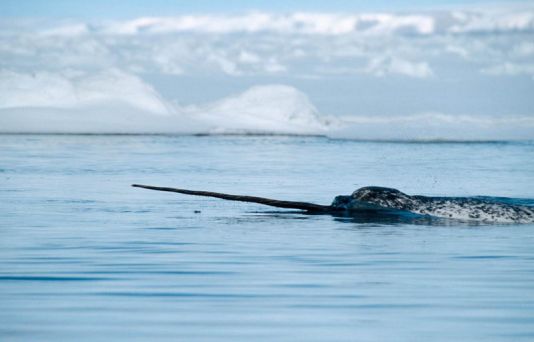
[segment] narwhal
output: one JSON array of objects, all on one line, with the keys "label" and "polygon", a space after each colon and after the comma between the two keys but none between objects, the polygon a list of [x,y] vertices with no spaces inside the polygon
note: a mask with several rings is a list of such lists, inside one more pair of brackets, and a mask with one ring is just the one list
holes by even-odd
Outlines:
[{"label": "narwhal", "polygon": [[355,191],[350,195],[336,196],[331,205],[323,205],[306,202],[278,200],[261,197],[242,195],[235,195],[206,191],[199,191],[175,188],[133,184],[132,186],[146,189],[178,193],[197,196],[211,197],[234,201],[249,202],[280,208],[297,209],[316,214],[352,214],[356,216],[358,212],[369,211],[394,210],[441,218],[448,218],[473,221],[499,223],[534,223],[534,206],[516,205],[481,197],[432,197],[416,195],[410,196],[396,189],[376,186],[363,187]]}]

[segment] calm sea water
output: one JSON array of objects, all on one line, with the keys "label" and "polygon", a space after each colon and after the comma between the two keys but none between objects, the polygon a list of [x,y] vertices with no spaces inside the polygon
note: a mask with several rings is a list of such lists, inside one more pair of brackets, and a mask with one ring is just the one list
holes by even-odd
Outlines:
[{"label": "calm sea water", "polygon": [[427,225],[415,222],[341,218],[272,209],[268,207],[131,188],[131,183],[171,186],[329,204],[335,195],[349,194],[358,187],[369,185],[391,186],[410,194],[465,196],[479,195],[534,198],[534,143],[381,143],[348,141],[311,137],[60,136],[48,135],[0,135],[0,340],[9,341],[108,340],[215,340],[458,341],[462,340],[513,341],[534,340],[534,225]]}]

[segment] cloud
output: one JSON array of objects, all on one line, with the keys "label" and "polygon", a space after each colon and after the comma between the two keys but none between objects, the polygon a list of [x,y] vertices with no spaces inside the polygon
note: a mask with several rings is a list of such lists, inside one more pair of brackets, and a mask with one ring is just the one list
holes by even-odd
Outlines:
[{"label": "cloud", "polygon": [[433,75],[433,72],[427,62],[412,62],[394,57],[379,57],[377,58],[373,58],[363,70],[363,72],[382,77],[389,74],[397,74],[417,78],[427,78]]},{"label": "cloud", "polygon": [[404,13],[329,13],[297,12],[284,14],[264,12],[254,12],[238,14],[193,14],[169,17],[142,17],[133,19],[86,23],[78,23],[70,21],[42,29],[40,35],[69,36],[94,34],[112,36],[131,35],[159,35],[183,33],[214,34],[229,34],[244,33],[249,34],[266,33],[290,35],[298,34],[331,36],[352,34],[365,35],[426,35],[450,33],[455,34],[474,33],[517,32],[532,32],[534,28],[534,7],[527,4],[521,5],[492,7],[464,10]]},{"label": "cloud", "polygon": [[531,76],[534,80],[534,63],[522,63],[524,64],[506,62],[501,64],[496,65],[483,69],[482,72],[487,74],[497,76],[502,75],[513,76],[520,75],[524,75]]},{"label": "cloud", "polygon": [[529,42],[522,42],[515,46],[514,47],[512,51],[512,54],[517,57],[524,57],[528,58],[534,56],[534,42],[533,42],[527,41]]},{"label": "cloud", "polygon": [[74,37],[84,35],[89,33],[89,26],[85,23],[72,23],[74,24],[61,25],[57,27],[53,27],[49,29],[45,29],[41,31],[41,36],[64,37]]},{"label": "cloud", "polygon": [[256,12],[242,15],[190,15],[174,17],[148,17],[125,21],[107,23],[98,27],[98,31],[106,34],[117,35],[155,34],[181,33],[185,32],[192,33],[215,34],[250,33],[261,33],[267,32],[281,34],[310,34],[335,35],[355,33],[378,34],[390,34],[398,32],[405,32],[421,34],[430,34],[434,32],[434,18],[427,15],[364,14],[347,15],[343,14],[311,13],[276,14]]},{"label": "cloud", "polygon": [[[144,17],[131,20],[110,22],[95,26],[96,32],[112,35],[158,34],[181,33],[223,34],[244,33],[308,34],[329,35],[339,35],[354,34],[377,35],[406,34],[428,35],[438,33],[507,32],[530,31],[534,30],[534,14],[531,6],[526,8],[508,7],[446,12],[448,11],[406,14],[392,13],[358,13],[354,14],[297,12],[289,14],[278,14],[259,12],[236,15],[188,15],[172,17]],[[79,31],[82,35],[86,31],[77,26],[68,26],[63,29],[57,30],[58,34]]]},{"label": "cloud", "polygon": [[322,77],[320,70],[352,70],[357,73],[380,77],[396,75],[425,79],[440,73],[435,64],[443,65],[443,58],[448,57],[450,63],[456,63],[455,58],[461,58],[466,65],[476,71],[481,69],[481,65],[495,65],[505,63],[517,63],[532,56],[532,38],[534,23],[534,7],[517,8],[505,7],[500,8],[416,13],[308,13],[302,12],[283,14],[259,12],[229,15],[185,15],[173,17],[147,17],[125,20],[93,22],[28,20],[13,21],[7,20],[0,24],[0,68],[24,72],[39,70],[55,71],[68,68],[92,72],[113,68],[139,74],[189,75],[218,74],[235,77],[280,75]]},{"label": "cloud", "polygon": [[512,9],[500,8],[499,10],[491,9],[483,11],[458,11],[452,12],[453,23],[448,27],[447,31],[451,33],[456,33],[513,32],[532,32],[534,29],[534,13],[531,8],[527,9]]}]

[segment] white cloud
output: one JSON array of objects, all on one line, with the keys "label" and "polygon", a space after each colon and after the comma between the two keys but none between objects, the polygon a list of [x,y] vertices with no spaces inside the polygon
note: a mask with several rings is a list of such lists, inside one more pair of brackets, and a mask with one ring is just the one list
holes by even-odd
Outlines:
[{"label": "white cloud", "polygon": [[[93,34],[113,36],[118,35],[158,35],[182,33],[214,34],[257,33],[320,35],[345,35],[349,34],[368,35],[387,35],[402,34],[428,35],[446,33],[463,34],[461,33],[528,32],[534,31],[534,9],[533,5],[526,5],[509,7],[505,6],[453,11],[442,11],[418,13],[325,13],[299,12],[284,14],[257,12],[229,15],[211,14],[186,15],[170,17],[143,17],[127,20],[86,23],[66,22],[55,25],[46,25],[40,33],[44,35],[69,36]],[[26,24],[23,29],[29,29]]]},{"label": "white cloud", "polygon": [[42,36],[47,36],[74,37],[90,33],[87,24],[83,23],[74,23],[72,24],[62,25],[48,29],[44,29],[41,33]]},{"label": "white cloud", "polygon": [[522,64],[506,62],[501,64],[496,65],[483,69],[482,72],[487,74],[496,76],[503,75],[511,76],[520,75],[526,75],[531,76],[534,80],[534,63],[524,63]]},{"label": "white cloud", "polygon": [[429,15],[406,15],[402,16],[389,14],[368,14],[366,15],[362,15],[359,21],[361,26],[366,28],[364,29],[358,30],[364,33],[384,35],[384,34],[405,33],[414,33],[424,35],[426,35],[434,33],[436,28],[436,19]]},{"label": "white cloud", "polygon": [[217,66],[225,73],[232,76],[238,76],[242,74],[237,65],[234,61],[228,58],[222,53],[214,52],[207,56],[209,62],[214,64]]},{"label": "white cloud", "polygon": [[336,35],[353,33],[357,32],[371,34],[392,34],[398,32],[405,32],[423,34],[430,34],[434,32],[434,17],[426,15],[372,14],[352,14],[296,13],[284,15],[257,12],[243,15],[190,15],[174,17],[148,17],[120,22],[113,22],[104,24],[99,27],[99,31],[106,34],[133,35],[142,33],[149,34],[162,34],[186,32],[191,32],[209,34],[226,34],[242,32],[249,33],[268,32],[282,34],[311,34]]},{"label": "white cloud", "polygon": [[513,55],[521,58],[522,57],[533,57],[534,55],[534,42],[529,41],[527,42],[522,42],[513,48],[512,53]]},{"label": "white cloud", "polygon": [[300,13],[278,14],[260,12],[236,15],[186,15],[175,17],[159,17],[101,22],[76,22],[72,20],[59,22],[27,21],[6,21],[1,24],[0,41],[0,67],[16,71],[29,72],[36,70],[56,71],[67,68],[96,72],[111,68],[117,68],[134,73],[158,73],[171,75],[222,74],[236,77],[256,75],[289,75],[297,77],[320,77],[315,70],[349,70],[379,77],[397,74],[423,79],[439,73],[434,62],[460,57],[473,70],[481,70],[480,65],[496,65],[504,63],[522,63],[533,54],[532,40],[534,11],[532,7],[517,9],[505,7],[501,9],[397,14],[389,13]]},{"label": "white cloud", "polygon": [[534,30],[534,13],[530,7],[526,9],[517,9],[513,10],[499,9],[500,10],[491,9],[484,11],[475,11],[453,12],[452,17],[454,21],[447,31],[452,33],[489,32],[528,32]]},{"label": "white cloud", "polygon": [[378,57],[370,60],[369,64],[363,69],[363,72],[382,77],[389,74],[397,74],[417,78],[427,78],[433,75],[433,72],[427,62],[413,62],[395,57]]},{"label": "white cloud", "polygon": [[256,54],[245,50],[241,50],[243,51],[240,51],[239,56],[238,58],[240,62],[248,64],[255,64],[260,62],[261,61],[260,57]]}]

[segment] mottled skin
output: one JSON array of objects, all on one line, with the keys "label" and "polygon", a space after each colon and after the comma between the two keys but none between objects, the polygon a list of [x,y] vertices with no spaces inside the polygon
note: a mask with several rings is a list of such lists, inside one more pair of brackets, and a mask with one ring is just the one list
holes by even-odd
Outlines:
[{"label": "mottled skin", "polygon": [[534,207],[513,205],[502,203],[498,203],[483,199],[477,198],[443,197],[410,196],[398,190],[390,188],[370,186],[361,188],[357,190],[350,196],[337,196],[334,200],[331,206],[346,211],[366,209],[394,209],[403,210],[425,215],[430,215],[438,217],[455,218],[490,222],[513,223],[527,223],[534,222]]}]

